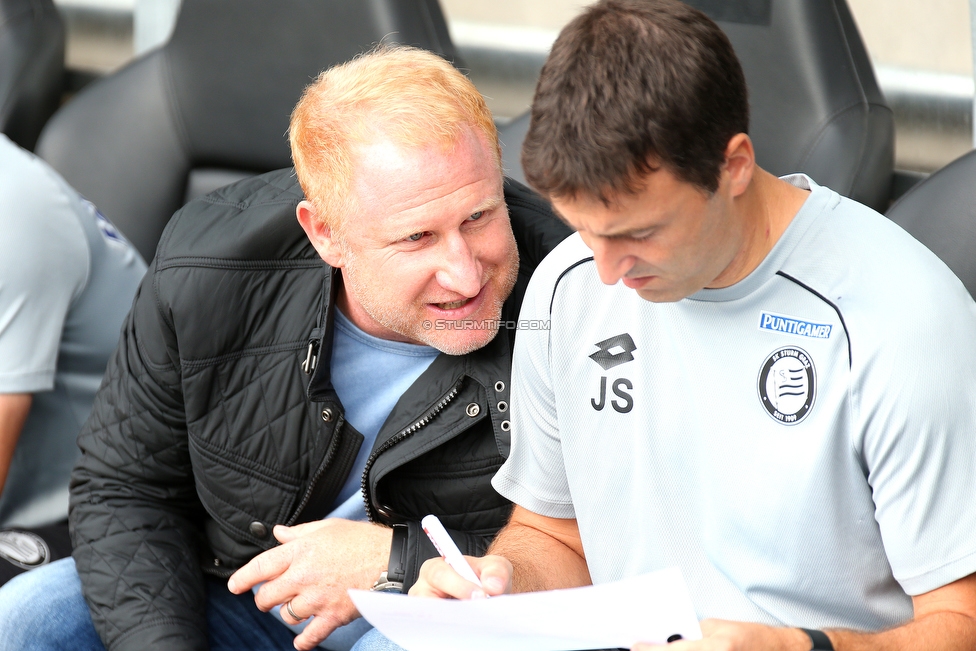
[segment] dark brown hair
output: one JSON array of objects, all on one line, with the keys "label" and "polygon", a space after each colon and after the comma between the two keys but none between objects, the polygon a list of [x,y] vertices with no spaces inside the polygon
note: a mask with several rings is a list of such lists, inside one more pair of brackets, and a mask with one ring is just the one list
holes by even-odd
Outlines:
[{"label": "dark brown hair", "polygon": [[748,130],[748,97],[742,69],[724,32],[704,14],[676,0],[601,0],[563,28],[540,75],[532,107],[531,124],[523,147],[522,161],[527,181],[547,197],[594,197],[608,203],[615,194],[639,192],[641,177],[662,164],[679,178],[711,193],[716,190],[727,144],[734,135]]}]

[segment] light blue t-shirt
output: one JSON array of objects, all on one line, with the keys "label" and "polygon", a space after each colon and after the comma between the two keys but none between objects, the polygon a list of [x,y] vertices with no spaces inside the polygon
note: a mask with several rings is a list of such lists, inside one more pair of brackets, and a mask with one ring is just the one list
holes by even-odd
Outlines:
[{"label": "light blue t-shirt", "polygon": [[[361,491],[361,477],[379,431],[401,396],[429,366],[440,352],[436,349],[428,346],[385,340],[366,334],[336,308],[334,319],[333,349],[330,368],[332,383],[344,408],[346,421],[363,436],[364,440],[347,479],[328,516],[354,520],[366,520],[367,516]],[[362,619],[358,619],[348,625],[339,628],[319,646],[328,649],[340,650],[350,648],[371,626]],[[298,626],[287,625],[295,632],[300,632],[308,623],[304,622]],[[280,619],[280,615],[276,607],[271,612]]]},{"label": "light blue t-shirt", "polygon": [[379,431],[401,396],[429,366],[440,352],[436,349],[428,346],[385,340],[370,335],[358,328],[336,308],[335,312],[331,374],[332,383],[344,408],[346,421],[365,438],[348,477],[328,517],[339,517],[364,521],[367,517],[361,493],[361,477]]}]

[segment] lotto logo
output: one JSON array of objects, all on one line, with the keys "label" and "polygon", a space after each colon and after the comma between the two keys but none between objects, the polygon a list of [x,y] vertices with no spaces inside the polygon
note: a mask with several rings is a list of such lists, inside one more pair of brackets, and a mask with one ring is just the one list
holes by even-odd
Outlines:
[{"label": "lotto logo", "polygon": [[614,367],[634,360],[633,351],[637,349],[633,340],[629,334],[625,333],[604,340],[595,344],[600,349],[589,356],[593,361],[598,363],[604,370],[608,370]]}]

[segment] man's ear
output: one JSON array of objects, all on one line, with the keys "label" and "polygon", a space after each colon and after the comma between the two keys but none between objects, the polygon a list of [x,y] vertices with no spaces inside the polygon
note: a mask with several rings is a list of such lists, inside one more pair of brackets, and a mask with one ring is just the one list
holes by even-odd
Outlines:
[{"label": "man's ear", "polygon": [[330,226],[322,219],[318,217],[313,204],[307,200],[303,200],[298,205],[296,209],[297,218],[311,243],[323,260],[334,268],[341,268],[344,264],[341,247]]},{"label": "man's ear", "polygon": [[732,137],[728,143],[725,153],[725,168],[729,175],[731,193],[733,197],[739,196],[747,189],[751,182],[755,168],[755,152],[750,137],[744,133],[739,133]]}]

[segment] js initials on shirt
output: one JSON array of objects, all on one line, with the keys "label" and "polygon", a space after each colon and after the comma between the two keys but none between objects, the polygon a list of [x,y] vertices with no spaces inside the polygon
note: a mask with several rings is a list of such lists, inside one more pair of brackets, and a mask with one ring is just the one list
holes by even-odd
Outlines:
[{"label": "js initials on shirt", "polygon": [[[631,336],[627,332],[609,338],[594,344],[599,350],[588,357],[601,366],[605,371],[634,360],[633,352],[637,348]],[[624,390],[633,390],[633,383],[628,378],[617,378],[612,381],[611,390],[618,399],[610,399],[610,406],[619,413],[629,413],[634,406],[633,397]],[[602,411],[607,403],[607,390],[608,376],[601,376],[598,397],[591,399],[591,406],[598,411]]]}]

